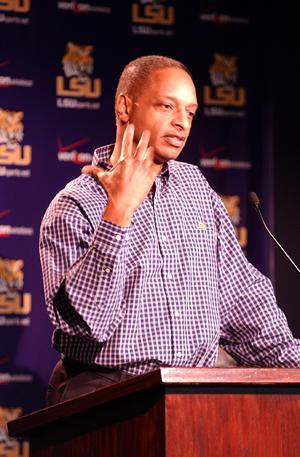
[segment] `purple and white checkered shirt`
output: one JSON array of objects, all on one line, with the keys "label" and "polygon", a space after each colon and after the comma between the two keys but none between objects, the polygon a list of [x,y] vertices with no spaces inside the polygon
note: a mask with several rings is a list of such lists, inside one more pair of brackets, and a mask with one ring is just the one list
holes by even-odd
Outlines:
[{"label": "purple and white checkered shirt", "polygon": [[[151,192],[135,213],[131,227],[123,228],[100,218],[108,200],[105,191],[92,177],[83,175],[72,181],[54,198],[44,217],[41,228],[40,250],[47,308],[55,329],[53,337],[54,347],[63,354],[81,363],[120,368],[129,373],[142,373],[162,365],[186,367],[214,365],[220,343],[242,365],[300,367],[300,341],[293,338],[284,315],[276,304],[271,283],[247,261],[238,244],[234,231],[223,204],[196,166],[171,160],[166,169],[155,181],[155,192]],[[108,159],[113,146],[106,146],[95,150],[93,165],[103,165]]]}]

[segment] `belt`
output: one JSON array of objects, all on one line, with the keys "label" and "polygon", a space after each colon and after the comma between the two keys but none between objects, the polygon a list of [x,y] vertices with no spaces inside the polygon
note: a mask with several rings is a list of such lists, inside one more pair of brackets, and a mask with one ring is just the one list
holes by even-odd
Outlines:
[{"label": "belt", "polygon": [[121,370],[115,368],[111,368],[95,364],[85,364],[81,362],[75,361],[74,360],[69,358],[70,357],[63,357],[62,362],[63,366],[66,371],[68,377],[72,377],[82,372],[87,371],[93,371],[101,373],[109,374],[113,375],[115,373],[120,378]]}]

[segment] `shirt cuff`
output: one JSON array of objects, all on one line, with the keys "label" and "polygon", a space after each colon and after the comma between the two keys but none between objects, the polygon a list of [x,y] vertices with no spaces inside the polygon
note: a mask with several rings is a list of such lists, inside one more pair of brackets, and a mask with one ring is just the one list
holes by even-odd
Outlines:
[{"label": "shirt cuff", "polygon": [[127,242],[129,239],[132,228],[131,226],[127,227],[121,227],[109,221],[102,219],[99,223],[96,230],[94,237],[94,245],[96,249],[111,255],[117,254],[121,247],[127,244]]}]

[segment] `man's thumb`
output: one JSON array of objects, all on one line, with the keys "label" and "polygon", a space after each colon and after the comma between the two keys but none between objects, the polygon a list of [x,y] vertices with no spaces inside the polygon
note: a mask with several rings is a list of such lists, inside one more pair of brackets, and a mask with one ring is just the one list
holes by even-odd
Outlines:
[{"label": "man's thumb", "polygon": [[81,171],[82,174],[86,174],[91,176],[96,179],[101,180],[102,176],[105,174],[105,170],[100,167],[93,166],[89,165],[87,165],[83,167]]}]

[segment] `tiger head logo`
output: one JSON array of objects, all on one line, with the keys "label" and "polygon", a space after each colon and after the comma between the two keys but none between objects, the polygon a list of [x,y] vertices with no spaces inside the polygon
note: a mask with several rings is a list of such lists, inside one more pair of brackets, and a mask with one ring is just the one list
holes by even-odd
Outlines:
[{"label": "tiger head logo", "polygon": [[18,407],[1,407],[0,405],[0,443],[5,443],[6,448],[13,447],[14,447],[16,440],[15,440],[11,438],[7,435],[6,423],[12,420],[16,419],[21,416],[22,412],[22,408]]},{"label": "tiger head logo", "polygon": [[233,225],[237,226],[239,224],[240,220],[240,207],[239,209],[240,197],[237,195],[221,195],[222,200],[225,205],[226,208]]},{"label": "tiger head logo", "polygon": [[17,260],[13,259],[6,259],[0,258],[0,294],[6,294],[7,299],[14,299],[18,293],[22,291],[24,283],[24,274],[22,270],[24,265],[24,261],[20,259]]},{"label": "tiger head logo", "polygon": [[24,133],[24,126],[22,120],[24,116],[23,112],[19,111],[13,111],[7,110],[0,108],[0,144],[6,144],[7,148],[12,150],[16,148],[23,139]]},{"label": "tiger head logo", "polygon": [[92,56],[92,52],[94,47],[91,45],[84,45],[76,44],[72,42],[67,42],[67,51],[63,57],[62,62],[65,75],[67,77],[78,76],[79,80],[84,81],[90,77],[93,72],[94,60]]},{"label": "tiger head logo", "polygon": [[211,66],[209,70],[210,76],[211,81],[214,86],[231,86],[237,83],[238,77],[237,60],[237,56],[233,56],[223,55],[215,52],[214,57],[214,62]]}]

